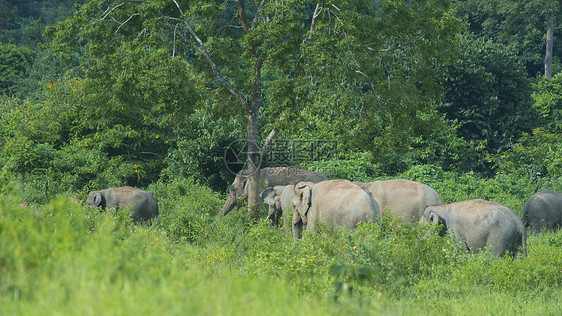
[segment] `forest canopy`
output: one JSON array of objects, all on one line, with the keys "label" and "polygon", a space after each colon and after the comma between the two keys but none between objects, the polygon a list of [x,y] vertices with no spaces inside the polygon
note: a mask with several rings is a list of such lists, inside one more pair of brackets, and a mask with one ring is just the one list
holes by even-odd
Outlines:
[{"label": "forest canopy", "polygon": [[[45,203],[47,197],[62,192],[85,192],[102,184],[145,186],[160,180],[190,177],[222,193],[234,175],[225,165],[225,154],[232,143],[249,139],[261,147],[272,130],[276,133],[270,148],[327,142],[337,145],[337,154],[304,159],[263,156],[262,165],[287,164],[310,168],[329,167],[334,177],[358,177],[365,179],[394,176],[418,165],[433,165],[446,171],[473,172],[489,178],[513,168],[534,169],[517,163],[516,153],[527,156],[542,146],[557,146],[561,93],[557,83],[562,52],[554,46],[553,79],[543,79],[540,73],[545,47],[545,12],[559,13],[559,6],[549,2],[474,1],[281,1],[12,1],[0,1],[4,18],[0,27],[0,85],[2,117],[0,165],[4,171],[30,188],[26,200]],[[539,156],[528,163],[542,166],[536,177],[552,176],[552,160]],[[555,26],[555,42],[562,35]]]}]

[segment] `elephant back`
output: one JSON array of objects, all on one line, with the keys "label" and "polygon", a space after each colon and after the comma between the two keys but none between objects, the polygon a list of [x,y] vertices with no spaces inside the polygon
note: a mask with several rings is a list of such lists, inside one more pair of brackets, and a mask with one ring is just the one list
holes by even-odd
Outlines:
[{"label": "elephant back", "polygon": [[318,217],[319,221],[325,222],[332,226],[341,226],[349,228],[354,228],[360,221],[376,221],[376,217],[379,213],[378,205],[371,195],[358,185],[346,180],[328,180],[315,184],[312,193],[312,203],[316,205],[316,209],[319,213]]},{"label": "elephant back", "polygon": [[385,210],[389,211],[393,218],[403,217],[406,220],[412,223],[416,223],[421,219],[423,211],[427,206],[434,205],[441,205],[442,201],[438,194],[433,188],[421,183],[404,179],[393,179],[389,180],[384,180],[367,183],[357,183],[370,193],[376,201],[381,213]]},{"label": "elephant back", "polygon": [[117,208],[129,207],[132,213],[132,217],[134,221],[147,220],[159,215],[158,204],[156,200],[152,194],[144,190],[128,186],[113,188],[105,190],[107,203]]},{"label": "elephant back", "polygon": [[260,170],[260,177],[265,187],[272,187],[278,185],[290,185],[295,184],[302,181],[307,181],[316,183],[322,181],[327,180],[327,177],[320,173],[292,167],[268,167]]}]

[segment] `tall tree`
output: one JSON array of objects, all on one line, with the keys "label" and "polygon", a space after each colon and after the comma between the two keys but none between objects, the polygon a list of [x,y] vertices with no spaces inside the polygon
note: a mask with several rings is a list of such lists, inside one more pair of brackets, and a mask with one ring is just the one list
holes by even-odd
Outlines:
[{"label": "tall tree", "polygon": [[[113,1],[91,0],[81,6],[76,14],[49,32],[55,46],[63,53],[82,47],[91,58],[99,58],[113,49],[106,43],[117,43],[116,39],[149,49],[156,49],[167,43],[173,57],[184,57],[193,68],[205,74],[208,88],[220,88],[218,96],[229,114],[244,117],[247,124],[247,163],[250,170],[258,168],[263,148],[271,137],[266,138],[259,147],[259,116],[265,101],[277,118],[284,112],[294,113],[310,99],[311,94],[321,91],[342,91],[353,106],[369,103],[369,109],[386,109],[384,121],[409,117],[414,120],[421,103],[426,108],[439,90],[435,83],[440,63],[450,59],[457,35],[463,25],[451,15],[450,1],[436,0],[408,1],[387,0],[379,1],[350,0],[344,1],[317,1],[298,0],[248,1],[202,0],[198,1],[162,0],[125,0]],[[249,182],[249,218],[255,217],[254,205],[257,200],[259,179],[255,171]],[[381,112],[374,111],[371,118],[377,117]],[[363,95],[358,98],[352,97],[357,93]],[[395,106],[402,110],[391,110]]]},{"label": "tall tree", "polygon": [[[485,1],[477,0],[455,0],[455,6],[458,16],[469,23],[469,30],[475,34],[498,42],[517,50],[517,56],[527,69],[528,74],[533,77],[544,73],[545,49],[545,18],[553,13],[555,17],[560,10],[561,0],[489,0]],[[553,41],[561,40],[560,25],[553,24]],[[562,51],[552,50],[552,57],[562,60]]]},{"label": "tall tree", "polygon": [[552,76],[552,69],[551,71],[552,65],[553,43],[553,31],[554,33],[553,24],[553,13],[547,13],[547,21],[546,42],[545,65],[545,76],[550,79]]},{"label": "tall tree", "polygon": [[530,97],[531,87],[523,67],[516,57],[516,53],[504,45],[469,34],[465,34],[461,42],[463,50],[460,61],[448,68],[444,82],[445,92],[444,99],[439,109],[450,120],[455,121],[461,124],[458,133],[465,139],[476,143],[485,142],[486,150],[491,153],[496,153],[509,147],[522,133],[531,131],[533,122],[531,109],[532,101]]}]

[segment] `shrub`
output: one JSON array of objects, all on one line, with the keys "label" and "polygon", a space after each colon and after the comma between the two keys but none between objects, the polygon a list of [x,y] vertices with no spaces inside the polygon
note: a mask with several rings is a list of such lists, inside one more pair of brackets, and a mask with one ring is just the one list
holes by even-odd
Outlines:
[{"label": "shrub", "polygon": [[331,179],[348,179],[352,181],[360,181],[367,182],[377,177],[384,176],[381,165],[373,163],[373,155],[369,152],[355,152],[351,153],[339,153],[339,156],[334,159],[326,159],[318,161],[303,162],[299,166],[312,171],[317,171],[322,173]]},{"label": "shrub", "polygon": [[200,185],[190,178],[180,178],[168,183],[160,181],[150,186],[148,190],[152,192],[158,201],[159,207],[159,214],[158,226],[170,236],[173,241],[192,242],[207,238],[212,232],[208,230],[223,202],[221,196],[213,192],[208,188]]},{"label": "shrub", "polygon": [[24,78],[28,75],[29,69],[33,63],[33,59],[35,54],[34,51],[24,47],[20,47],[10,44],[6,44],[0,43],[0,94],[9,94],[13,93],[12,89]]},{"label": "shrub", "polygon": [[[55,199],[40,209],[1,204],[0,212],[0,293],[16,300],[35,301],[44,294],[41,290],[47,287],[52,291],[49,295],[63,299],[73,297],[75,290],[93,282],[103,283],[107,286],[122,279],[137,280],[135,279],[154,280],[165,272],[164,267],[168,257],[163,246],[163,240],[158,231],[145,226],[137,226],[131,222],[127,212],[120,212],[116,215],[109,212],[101,212],[85,207],[67,198]],[[2,196],[0,200],[4,200],[7,196]]]}]

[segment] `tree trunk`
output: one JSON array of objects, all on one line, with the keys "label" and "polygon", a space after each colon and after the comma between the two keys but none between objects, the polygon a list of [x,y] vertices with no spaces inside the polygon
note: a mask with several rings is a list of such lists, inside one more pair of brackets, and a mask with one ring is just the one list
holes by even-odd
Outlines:
[{"label": "tree trunk", "polygon": [[545,64],[545,76],[550,79],[551,77],[552,53],[553,55],[553,15],[554,14],[551,13],[547,14],[547,41],[546,45]]},{"label": "tree trunk", "polygon": [[258,199],[260,184],[260,166],[261,160],[260,149],[257,142],[258,120],[258,109],[252,109],[248,114],[248,154],[247,158],[248,178],[248,220],[255,220],[258,216]]},{"label": "tree trunk", "polygon": [[248,167],[250,174],[248,180],[248,217],[251,221],[257,219],[258,215],[260,180],[261,151],[258,142],[258,117],[261,100],[261,69],[265,58],[261,56],[256,57],[255,75],[252,88],[252,99],[248,111],[248,124],[247,128],[248,134]]}]

